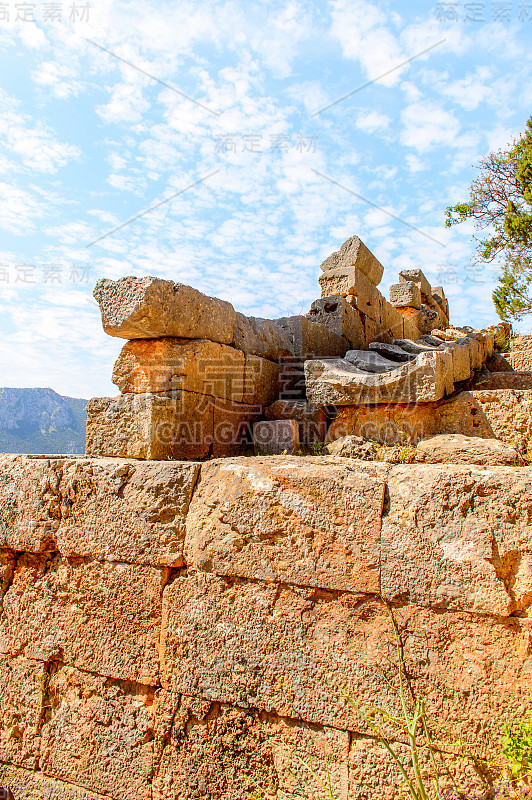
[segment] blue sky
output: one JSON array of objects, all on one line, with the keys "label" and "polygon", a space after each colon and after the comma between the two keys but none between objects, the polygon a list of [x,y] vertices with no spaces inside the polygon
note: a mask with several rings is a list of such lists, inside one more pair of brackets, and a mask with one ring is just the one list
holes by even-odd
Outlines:
[{"label": "blue sky", "polygon": [[532,2],[371,2],[364,0],[261,2],[103,2],[25,3],[8,0],[0,5],[1,113],[0,120],[0,323],[2,386],[49,386],[63,394],[81,397],[118,394],[109,377],[123,341],[105,336],[91,291],[97,278],[148,274],[173,279],[231,301],[239,311],[268,318],[306,312],[319,293],[319,264],[349,236],[357,233],[386,267],[380,289],[386,295],[400,268],[421,267],[433,285],[444,283],[454,323],[480,325],[497,321],[491,301],[494,270],[472,268],[472,227],[444,228],[444,208],[466,197],[477,159],[520,133],[532,111]]}]

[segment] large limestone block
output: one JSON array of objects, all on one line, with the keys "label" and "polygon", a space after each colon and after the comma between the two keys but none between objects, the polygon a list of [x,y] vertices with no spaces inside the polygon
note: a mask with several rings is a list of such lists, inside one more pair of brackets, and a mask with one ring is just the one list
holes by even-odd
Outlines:
[{"label": "large limestone block", "polygon": [[352,348],[364,347],[365,342],[363,322],[358,312],[341,296],[333,296],[322,298],[313,302],[307,318],[326,327],[335,333],[345,338]]},{"label": "large limestone block", "polygon": [[500,372],[485,372],[480,375],[476,381],[474,388],[484,390],[516,389],[519,390],[528,390],[532,389],[532,371],[502,371]]},{"label": "large limestone block", "polygon": [[58,781],[45,775],[41,772],[13,766],[9,764],[0,763],[0,785],[5,791],[10,790],[12,795],[6,795],[6,800],[109,800],[110,796],[92,792],[68,782]]},{"label": "large limestone block", "polygon": [[59,660],[98,674],[156,684],[158,675],[158,643],[162,590],[167,572],[153,567],[75,559],[66,560],[58,555],[36,556],[25,554],[18,559],[12,583],[3,600],[3,613],[0,619],[0,652],[11,655],[24,654],[27,658],[45,661]]},{"label": "large limestone block", "polygon": [[345,267],[329,270],[321,275],[319,279],[322,297],[338,296],[355,298],[357,310],[369,317],[382,326],[383,316],[384,298],[374,284],[356,267]]},{"label": "large limestone block", "polygon": [[415,355],[432,350],[436,349],[441,352],[446,352],[452,355],[453,376],[454,383],[470,379],[472,371],[472,358],[471,354],[472,346],[471,341],[468,337],[463,337],[455,341],[442,341],[432,336],[425,335],[414,341],[408,339],[396,340],[393,344],[400,347],[407,352]]},{"label": "large limestone block", "polygon": [[495,439],[487,439],[479,437],[467,437],[460,434],[442,434],[421,441],[417,446],[416,459],[427,463],[471,464],[490,466],[515,465],[522,465],[523,461],[515,447]]},{"label": "large limestone block", "polygon": [[419,287],[416,283],[404,281],[396,284],[392,284],[389,288],[390,304],[395,307],[408,307],[417,309],[421,309],[421,293]]},{"label": "large limestone block", "polygon": [[431,297],[431,287],[422,270],[418,269],[404,269],[399,272],[399,282],[412,282],[417,284],[422,294],[426,297]]},{"label": "large limestone block", "polygon": [[311,406],[304,401],[298,401],[278,400],[268,407],[264,409],[264,414],[267,420],[295,420],[298,424],[300,442],[306,445],[316,442],[322,443],[326,434],[327,426],[327,413],[322,409]]},{"label": "large limestone block", "polygon": [[237,311],[232,346],[248,354],[255,355],[273,361],[277,361],[284,356],[293,354],[292,343],[286,332],[272,320],[250,317],[249,318]]},{"label": "large limestone block", "polygon": [[370,351],[374,351],[386,358],[396,362],[397,363],[405,363],[413,361],[417,354],[415,355],[409,352],[396,344],[391,344],[375,342],[369,345]]},{"label": "large limestone block", "polygon": [[305,316],[282,317],[276,321],[287,333],[291,340],[296,359],[303,360],[307,358],[324,356],[325,357],[342,356],[350,346],[345,338],[322,324],[313,322]]},{"label": "large limestone block", "polygon": [[407,317],[403,315],[403,335],[405,339],[417,339],[421,334],[421,332],[417,326]]},{"label": "large limestone block", "polygon": [[[171,723],[165,731],[164,748],[154,776],[154,800],[200,797],[209,800],[248,800],[261,787],[274,791],[278,800],[294,800],[301,797],[301,789],[308,781],[308,774],[298,759],[312,762],[317,775],[326,783],[328,769],[335,798],[346,798],[348,774],[349,733],[328,727],[312,726],[274,714],[205,701],[183,696],[180,703],[169,701],[167,715]],[[163,690],[158,694],[159,698],[175,696]],[[312,787],[306,797],[318,798]]]},{"label": "large limestone block", "polygon": [[297,454],[300,449],[299,429],[298,424],[295,420],[263,420],[254,424],[253,429],[254,448],[257,455],[290,454]]},{"label": "large limestone block", "polygon": [[333,253],[321,264],[322,271],[328,271],[332,269],[350,267],[357,267],[368,279],[373,284],[377,286],[382,278],[384,269],[382,265],[357,236],[352,236],[342,244],[340,250]]},{"label": "large limestone block", "polygon": [[147,340],[139,339],[127,342],[123,348],[114,366],[112,380],[122,394],[131,393],[152,393],[174,391],[188,391],[242,402],[244,389],[244,372],[245,356],[241,351],[221,344],[204,340],[166,339]]},{"label": "large limestone block", "polygon": [[532,436],[532,390],[520,390],[508,389],[492,390],[476,389],[471,392],[472,396],[482,409],[482,415],[491,428],[492,436],[517,447],[520,452],[526,452]]},{"label": "large limestone block", "polygon": [[374,374],[379,374],[388,373],[392,370],[396,369],[402,362],[393,361],[373,349],[367,351],[363,350],[349,350],[345,355],[345,360],[352,364],[362,371]]},{"label": "large limestone block", "polygon": [[385,300],[383,304],[383,327],[390,332],[392,339],[399,338],[403,338],[404,334],[404,319],[401,313],[393,306]]},{"label": "large limestone block", "polygon": [[459,434],[490,439],[495,438],[494,430],[484,411],[483,406],[472,392],[461,392],[451,398],[433,403],[425,403],[366,405],[350,406],[342,409],[329,428],[326,437],[327,442],[349,435],[355,435],[389,445],[402,444],[406,441],[415,444],[420,441],[441,434]]},{"label": "large limestone block", "polygon": [[19,656],[13,657],[2,655],[0,659],[0,761],[18,765],[33,769],[37,766],[39,754],[39,737],[41,716],[44,712],[41,699],[44,676],[44,663]]},{"label": "large limestone block", "polygon": [[[385,679],[397,679],[389,660],[395,656],[393,630],[388,611],[377,600],[350,593],[319,592],[309,589],[226,579],[202,572],[176,578],[164,591],[161,684],[168,690],[199,696],[211,701],[276,711],[279,715],[360,732],[362,725],[359,715],[339,700],[335,686],[348,687],[352,696],[393,712],[398,709],[398,698]],[[508,719],[523,719],[532,680],[531,621],[517,618],[503,619],[461,612],[447,612],[403,604],[393,611],[399,628],[403,633],[405,658],[417,696],[425,698],[429,716],[451,725],[455,737],[475,729],[475,743],[500,748],[500,708],[504,708]]]},{"label": "large limestone block", "polygon": [[263,406],[274,402],[279,395],[281,388],[281,383],[283,372],[283,365],[255,355],[245,354],[244,387],[242,402],[245,404]]},{"label": "large limestone block", "polygon": [[127,394],[112,398],[93,398],[87,405],[86,454],[93,457],[119,457],[160,460],[169,458],[182,459],[199,459],[208,457],[212,447],[214,422],[213,415],[214,398],[185,390],[165,393]]},{"label": "large limestone block", "polygon": [[210,457],[226,457],[251,452],[253,443],[253,425],[262,416],[262,406],[258,405],[240,404],[225,400],[215,398],[213,409],[213,435],[212,446],[209,453]]},{"label": "large limestone block", "polygon": [[415,361],[397,366],[394,370],[377,375],[364,372],[344,359],[330,359],[310,360],[305,363],[305,373],[307,388],[307,397],[310,404],[319,406],[338,405],[407,403],[416,402],[433,402],[452,392],[453,388],[452,357],[447,353],[435,352],[421,353]]},{"label": "large limestone block", "polygon": [[93,294],[100,307],[103,327],[107,334],[126,339],[156,339],[166,337],[173,337],[193,339],[205,339],[230,345],[233,341],[236,319],[236,313],[231,303],[207,296],[190,286],[158,278],[129,276],[115,281],[107,279],[98,280]]},{"label": "large limestone block", "polygon": [[281,456],[276,458],[234,459],[205,465],[188,514],[185,553],[186,563],[198,569],[219,574],[339,590],[377,592],[379,585],[379,540],[380,518],[384,496],[386,466],[370,464],[353,466],[334,458],[302,458]]},{"label": "large limestone block", "polygon": [[[38,552],[58,550],[62,555],[169,566],[181,566],[186,514],[200,465],[192,462],[142,462],[135,460],[88,459],[84,457],[38,458],[11,454],[0,459],[0,528],[2,539],[0,545],[19,551]],[[54,516],[49,517],[50,509],[54,509]]]},{"label": "large limestone block", "polygon": [[81,785],[87,789],[114,798],[138,798],[142,800],[152,800],[151,781],[154,758],[154,712],[157,706],[153,697],[153,688],[129,682],[114,681],[67,666],[61,666],[52,672],[46,684],[50,707],[42,728],[40,768],[47,775],[58,780]]},{"label": "large limestone block", "polygon": [[525,615],[532,606],[532,529],[529,512],[532,501],[531,468],[499,467],[489,469],[444,464],[431,466],[393,466],[388,479],[389,511],[383,520],[381,548],[382,565],[381,594],[389,600],[408,597],[411,602],[434,607],[457,609],[506,616],[517,612]]}]

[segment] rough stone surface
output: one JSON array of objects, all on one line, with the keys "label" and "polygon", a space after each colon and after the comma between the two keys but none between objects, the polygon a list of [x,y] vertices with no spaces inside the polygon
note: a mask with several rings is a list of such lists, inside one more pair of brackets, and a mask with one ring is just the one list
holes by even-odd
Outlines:
[{"label": "rough stone surface", "polygon": [[452,357],[447,353],[434,351],[420,354],[415,361],[398,366],[394,370],[379,375],[368,374],[344,359],[330,359],[310,360],[305,363],[305,373],[307,388],[307,399],[312,405],[323,406],[332,405],[379,404],[421,402],[432,402],[440,399],[453,391],[453,376]]},{"label": "rough stone surface", "polygon": [[6,800],[106,800],[111,796],[91,792],[79,786],[49,778],[41,772],[15,767],[9,764],[0,764],[0,785],[5,791],[11,790],[11,797],[7,795]]},{"label": "rough stone surface", "polygon": [[237,312],[232,345],[247,354],[258,356],[276,362],[285,355],[293,355],[292,342],[285,332],[272,320],[250,317]]},{"label": "rough stone surface", "polygon": [[409,307],[419,309],[421,308],[421,291],[416,283],[403,281],[399,283],[390,285],[389,289],[390,303],[395,307]]},{"label": "rough stone surface", "polygon": [[375,342],[369,345],[369,349],[377,352],[382,356],[398,363],[405,363],[413,361],[415,359],[415,355],[406,351],[396,344],[391,344]]},{"label": "rough stone surface", "polygon": [[342,437],[331,442],[325,446],[325,452],[329,455],[334,456],[366,460],[374,458],[374,448],[372,443],[358,436],[351,435]]},{"label": "rough stone surface", "polygon": [[493,372],[509,372],[513,371],[513,368],[507,359],[507,354],[496,354],[488,359],[486,363],[486,369]]},{"label": "rough stone surface", "polygon": [[206,296],[192,287],[153,277],[138,278],[130,276],[115,281],[107,279],[98,280],[93,294],[99,304],[104,330],[109,335],[127,339],[154,339],[166,337],[180,337],[192,339],[206,339],[231,345],[233,340],[237,313],[230,303]]},{"label": "rough stone surface", "polygon": [[356,348],[365,346],[364,327],[359,314],[342,296],[325,297],[313,302],[307,318],[324,326],[346,339],[350,347]]},{"label": "rough stone surface", "polygon": [[323,442],[327,428],[327,413],[322,409],[311,406],[304,401],[296,401],[278,400],[264,410],[265,417],[269,420],[273,420],[294,419],[298,424],[300,442],[307,445],[313,442]]},{"label": "rough stone surface", "polygon": [[385,467],[381,465],[360,465],[355,469],[341,460],[318,458],[304,460],[286,457],[272,462],[268,459],[222,461],[205,466],[187,518],[186,562],[197,568],[223,575],[278,581],[323,588],[378,592],[379,529],[384,492]]},{"label": "rough stone surface", "polygon": [[0,761],[34,769],[37,765],[39,753],[39,733],[41,709],[41,697],[44,668],[43,663],[20,656],[12,657],[1,655],[0,660]]},{"label": "rough stone surface", "polygon": [[[396,338],[403,338],[404,334],[404,319],[400,312],[393,306],[389,302],[385,301],[383,305],[383,326],[390,334],[392,340]],[[366,342],[367,347],[371,342]]]},{"label": "rough stone surface", "polygon": [[166,572],[155,567],[65,558],[58,555],[40,556],[25,554],[18,559],[12,583],[3,600],[3,610],[0,619],[0,652],[9,655],[24,654],[25,658],[45,661],[62,660],[79,668],[108,676],[154,683],[158,676],[157,629],[160,623],[161,598]]},{"label": "rough stone surface", "polygon": [[40,767],[45,774],[62,781],[80,784],[90,790],[107,795],[151,800],[151,779],[153,764],[154,697],[152,687],[122,681],[114,681],[66,666],[62,666],[52,671],[48,679],[46,689],[51,702],[50,712],[42,728]]},{"label": "rough stone surface", "polygon": [[255,449],[258,454],[263,454],[267,455],[287,453],[292,454],[298,452],[300,448],[299,429],[298,423],[294,420],[286,419],[284,420],[278,420],[260,421],[254,424],[253,429],[253,436]]},{"label": "rough stone surface", "polygon": [[281,390],[283,370],[283,365],[255,355],[245,354],[244,388],[242,402],[246,404],[261,406],[270,404],[277,398]]},{"label": "rough stone surface", "polygon": [[390,360],[374,350],[365,351],[359,350],[349,350],[345,355],[345,360],[352,364],[360,370],[373,374],[379,374],[388,373],[392,370],[396,369],[399,365],[399,362]]},{"label": "rough stone surface", "polygon": [[352,236],[342,244],[340,250],[333,253],[321,264],[321,270],[326,271],[337,268],[356,267],[367,277],[370,282],[377,286],[382,278],[384,268],[364,244],[357,236]]},{"label": "rough stone surface", "polygon": [[261,406],[235,403],[231,401],[184,391],[157,394],[151,393],[121,395],[115,398],[94,398],[87,404],[87,428],[86,451],[87,455],[161,460],[169,458],[180,459],[201,459],[213,455],[236,454],[251,444],[251,423],[261,415]]},{"label": "rough stone surface", "polygon": [[399,272],[399,280],[402,282],[412,282],[417,284],[422,294],[427,298],[432,296],[431,287],[422,270],[418,269],[404,269]]},{"label": "rough stone surface", "polygon": [[523,462],[516,448],[496,439],[488,439],[477,437],[468,437],[458,434],[442,434],[422,441],[417,446],[417,456],[426,463],[472,464],[489,466],[506,465],[520,466]]},{"label": "rough stone surface", "polygon": [[480,374],[475,382],[475,388],[486,390],[505,389],[528,390],[532,389],[532,371],[515,371],[489,372],[487,371]]},{"label": "rough stone surface", "polygon": [[303,316],[294,316],[277,319],[276,323],[285,330],[291,341],[293,350],[297,359],[304,360],[308,358],[324,356],[325,357],[342,356],[350,346],[345,338],[324,325],[314,322]]},{"label": "rough stone surface", "polygon": [[[393,711],[397,700],[378,668],[389,668],[389,659],[394,657],[393,633],[388,612],[379,602],[349,593],[339,594],[234,580],[230,581],[213,575],[193,574],[176,579],[164,592],[161,683],[167,690],[199,695],[209,700],[276,711],[280,715],[356,731],[361,729],[360,718],[350,707],[336,700],[332,685],[348,686],[352,696]],[[410,605],[397,608],[394,613],[405,642],[405,654],[418,696],[425,698],[429,715],[444,719],[457,736],[476,727],[475,739],[478,745],[492,740],[495,749],[500,747],[500,708],[510,717],[527,707],[532,669],[530,646],[531,621],[513,618],[503,620],[460,612],[433,610]]]},{"label": "rough stone surface", "polygon": [[91,557],[111,561],[123,561],[168,566],[181,566],[186,514],[200,465],[192,462],[141,462],[134,460],[90,459],[82,457],[50,458],[38,459],[20,455],[0,457],[0,546],[36,553],[57,550],[69,557]]},{"label": "rough stone surface", "polygon": [[373,283],[356,267],[345,267],[330,270],[322,274],[319,279],[322,297],[338,296],[355,298],[357,309],[366,316],[375,321],[381,327],[383,323],[383,309],[385,300]]},{"label": "rough stone surface", "polygon": [[452,397],[435,403],[425,403],[366,405],[350,406],[342,410],[328,429],[326,442],[351,434],[390,445],[408,442],[415,444],[421,440],[441,434],[458,434],[489,439],[497,438],[491,423],[485,413],[483,404],[478,400],[476,392],[461,392]]},{"label": "rough stone surface", "polygon": [[513,445],[521,452],[525,452],[532,437],[532,390],[522,390],[506,389],[494,390],[474,389],[471,394],[481,407],[484,416],[495,438]]},{"label": "rough stone surface", "polygon": [[[530,486],[531,468],[501,468],[492,473],[478,468],[443,464],[432,467],[398,466],[392,468],[388,479],[389,509],[382,526],[382,555],[381,592],[388,599],[408,597],[410,601],[433,607],[461,609],[504,616],[517,612],[524,613],[532,606],[532,531],[529,515],[532,492]],[[404,559],[405,552],[416,553],[415,558]]]}]

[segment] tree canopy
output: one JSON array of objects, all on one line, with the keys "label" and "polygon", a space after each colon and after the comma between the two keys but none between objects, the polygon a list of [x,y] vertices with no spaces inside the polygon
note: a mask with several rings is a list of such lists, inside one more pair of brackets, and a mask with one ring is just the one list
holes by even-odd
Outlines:
[{"label": "tree canopy", "polygon": [[484,232],[481,236],[474,237],[477,242],[476,262],[494,262],[500,265],[498,284],[492,295],[496,309],[502,320],[518,319],[532,311],[532,116],[526,124],[525,133],[506,147],[481,158],[478,164],[479,174],[471,184],[469,201],[448,207],[445,211],[447,228],[470,219],[474,221],[476,230]]}]

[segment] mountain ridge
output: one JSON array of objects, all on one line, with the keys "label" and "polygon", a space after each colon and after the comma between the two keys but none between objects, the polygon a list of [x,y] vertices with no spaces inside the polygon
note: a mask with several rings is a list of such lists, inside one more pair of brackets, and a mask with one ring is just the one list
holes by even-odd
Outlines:
[{"label": "mountain ridge", "polygon": [[86,404],[88,400],[60,395],[49,387],[16,388],[12,387],[0,387],[0,452],[12,453],[51,454],[83,454],[85,449]]}]

